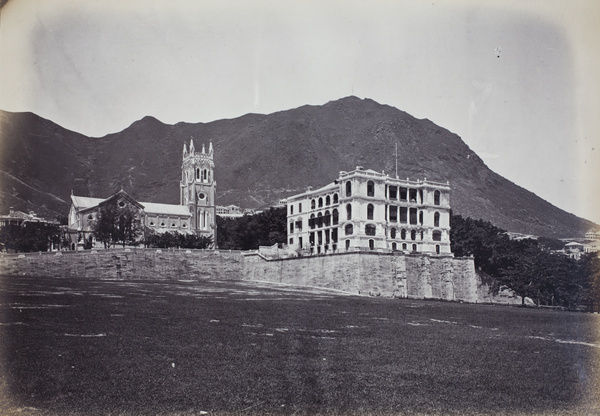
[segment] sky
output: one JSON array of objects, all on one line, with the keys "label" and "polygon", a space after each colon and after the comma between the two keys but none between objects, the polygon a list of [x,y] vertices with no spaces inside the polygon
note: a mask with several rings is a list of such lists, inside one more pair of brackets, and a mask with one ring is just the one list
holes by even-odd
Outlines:
[{"label": "sky", "polygon": [[95,137],[119,131],[148,114],[166,123],[205,122],[252,113],[266,114],[307,104],[318,105],[352,95],[390,105],[419,118],[426,118],[459,135],[492,170],[568,212],[600,223],[600,53],[600,2],[593,0],[448,1],[398,0],[245,1],[87,0],[9,0],[0,11],[0,109],[8,111],[31,111],[66,128]]}]

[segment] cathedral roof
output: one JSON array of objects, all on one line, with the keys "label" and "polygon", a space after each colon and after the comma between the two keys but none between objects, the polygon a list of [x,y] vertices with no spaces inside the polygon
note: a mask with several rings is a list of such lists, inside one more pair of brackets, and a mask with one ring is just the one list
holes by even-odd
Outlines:
[{"label": "cathedral roof", "polygon": [[190,212],[187,206],[182,205],[168,204],[157,203],[141,202],[144,207],[144,211],[148,214],[174,215],[181,216],[191,216]]},{"label": "cathedral roof", "polygon": [[96,206],[106,200],[102,198],[83,197],[79,196],[71,195],[71,199],[74,207],[78,210],[86,209],[92,207]]}]

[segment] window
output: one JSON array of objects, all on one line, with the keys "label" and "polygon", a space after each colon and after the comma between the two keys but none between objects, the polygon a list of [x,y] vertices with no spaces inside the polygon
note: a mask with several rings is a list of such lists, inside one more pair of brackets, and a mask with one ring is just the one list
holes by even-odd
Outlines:
[{"label": "window", "polygon": [[176,227],[176,225],[177,224],[173,223],[172,222],[171,227]]},{"label": "window", "polygon": [[300,218],[295,222],[295,226],[298,232],[302,231],[303,226],[302,223],[302,218]]},{"label": "window", "polygon": [[205,168],[203,171],[203,179],[205,182],[208,181],[208,176],[207,171]]},{"label": "window", "polygon": [[93,215],[91,214],[89,214],[87,218],[89,220],[93,220]]},{"label": "window", "polygon": [[317,225],[320,229],[323,225],[323,218],[322,213],[319,212],[317,216]]},{"label": "window", "polygon": [[390,206],[389,209],[389,220],[392,222],[397,222],[398,218],[397,214],[398,212],[398,207],[396,206]]},{"label": "window", "polygon": [[294,224],[292,221],[289,225],[290,233],[293,233],[294,231]]},{"label": "window", "polygon": [[121,200],[121,201],[118,202],[118,206],[122,208],[125,206],[125,202]]},{"label": "window", "polygon": [[421,188],[419,191],[419,203],[423,203],[423,191]]},{"label": "window", "polygon": [[293,208],[293,204],[290,204],[289,208],[290,214],[291,215],[293,215],[294,211]]},{"label": "window", "polygon": [[411,240],[416,240],[416,232],[417,231],[413,230],[411,232]]},{"label": "window", "polygon": [[293,245],[293,240],[294,242],[293,238],[290,238],[289,241],[289,245]]},{"label": "window", "polygon": [[421,224],[422,226],[423,222],[423,211],[420,211],[419,214],[419,224]]},{"label": "window", "polygon": [[402,250],[407,250],[407,245],[408,244],[404,243],[402,245]]},{"label": "window", "polygon": [[441,231],[435,230],[437,231],[433,231],[432,235],[432,239],[435,241],[441,241],[441,235],[442,237]]},{"label": "window", "polygon": [[329,206],[331,203],[331,199],[329,195],[327,197],[326,195],[325,204],[327,206]]},{"label": "window", "polygon": [[348,250],[349,250],[350,246],[350,240],[345,240],[345,249]]},{"label": "window", "polygon": [[406,201],[407,199],[407,188],[400,187],[400,200]]},{"label": "window", "polygon": [[345,227],[345,235],[352,235],[353,233],[353,225],[351,224],[347,224]]},{"label": "window", "polygon": [[374,241],[375,240],[371,239],[369,241],[369,248],[370,250],[374,250]]},{"label": "window", "polygon": [[331,215],[329,211],[327,210],[324,215],[323,219],[325,227],[326,226],[330,226],[331,224]]},{"label": "window", "polygon": [[302,243],[303,243],[302,237],[299,237],[298,241],[298,245],[301,249],[303,247]]},{"label": "window", "polygon": [[436,254],[440,254],[440,245],[437,245],[435,246]]},{"label": "window", "polygon": [[376,229],[375,225],[371,224],[367,224],[365,227],[365,234],[367,235],[371,235],[371,236],[376,234]]},{"label": "window", "polygon": [[335,228],[331,230],[331,238],[334,243],[336,243],[338,240],[338,230],[339,229]]},{"label": "window", "polygon": [[196,171],[196,179],[198,179],[199,181],[200,177],[200,168],[197,168]]},{"label": "window", "polygon": [[395,239],[396,237],[396,229],[394,228],[392,228],[390,232],[390,238]]},{"label": "window", "polygon": [[204,200],[206,196],[204,193],[199,193],[198,195],[198,199],[200,200]]},{"label": "window", "polygon": [[437,212],[435,212],[434,215],[434,225],[435,227],[439,227],[440,221],[440,214]]},{"label": "window", "polygon": [[406,231],[407,230],[403,229],[401,231],[401,239],[404,240],[406,239]]},{"label": "window", "polygon": [[160,226],[163,227],[165,227],[165,223],[163,222],[161,222]]},{"label": "window", "polygon": [[333,196],[333,203],[336,204],[338,203],[338,195],[336,192]]},{"label": "window", "polygon": [[412,244],[412,250],[413,252],[417,252],[417,246],[416,244]]},{"label": "window", "polygon": [[183,223],[182,226],[182,228],[187,228],[187,223]]},{"label": "window", "polygon": [[436,205],[440,205],[440,191],[436,190],[434,193],[434,204]]},{"label": "window", "polygon": [[318,206],[319,208],[323,207],[323,198],[321,197],[319,197],[318,202]]},{"label": "window", "polygon": [[417,190],[415,189],[411,189],[410,188],[409,193],[410,202],[416,203],[417,201]]},{"label": "window", "polygon": [[315,215],[313,214],[312,213],[309,219],[309,227],[312,229],[314,229],[316,224],[315,223]]},{"label": "window", "polygon": [[316,203],[314,199],[312,200],[311,201],[311,209],[315,209],[316,207]]},{"label": "window", "polygon": [[394,241],[392,244],[392,250],[395,251],[397,250],[397,245]]},{"label": "window", "polygon": [[156,225],[155,224],[152,220],[149,225],[152,226]]},{"label": "window", "polygon": [[374,195],[374,182],[372,181],[368,181],[367,184],[367,196],[373,197]]},{"label": "window", "polygon": [[339,222],[339,214],[336,208],[335,210],[334,208],[332,216],[333,224],[333,225],[337,225]]},{"label": "window", "polygon": [[374,215],[374,206],[372,204],[368,204],[367,209],[367,219],[372,220]]},{"label": "window", "polygon": [[298,212],[301,213],[302,211],[302,203],[299,203],[298,206]]},{"label": "window", "polygon": [[408,211],[407,207],[400,207],[400,222],[402,223],[406,223],[408,222],[407,217],[408,219]]},{"label": "window", "polygon": [[410,208],[410,224],[416,225],[417,223],[417,209],[415,208]]},{"label": "window", "polygon": [[351,196],[352,190],[352,185],[350,181],[347,181],[346,184],[346,195],[347,197]]},{"label": "window", "polygon": [[351,204],[347,204],[346,206],[347,216],[347,220],[351,220],[352,218],[352,208]]},{"label": "window", "polygon": [[388,195],[389,199],[396,200],[397,198],[397,187],[395,186],[389,186],[388,191]]}]

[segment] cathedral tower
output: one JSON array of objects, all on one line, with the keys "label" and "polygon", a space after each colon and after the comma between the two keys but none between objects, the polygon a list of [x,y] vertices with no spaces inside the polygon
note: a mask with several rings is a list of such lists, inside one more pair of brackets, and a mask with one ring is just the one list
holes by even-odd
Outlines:
[{"label": "cathedral tower", "polygon": [[187,206],[192,216],[190,227],[198,235],[212,236],[216,247],[216,215],[215,196],[216,182],[214,179],[214,172],[213,149],[212,143],[208,144],[210,145],[207,153],[203,144],[201,152],[197,152],[194,147],[193,139],[192,139],[188,150],[185,143],[183,149],[182,174],[180,185],[180,204]]}]

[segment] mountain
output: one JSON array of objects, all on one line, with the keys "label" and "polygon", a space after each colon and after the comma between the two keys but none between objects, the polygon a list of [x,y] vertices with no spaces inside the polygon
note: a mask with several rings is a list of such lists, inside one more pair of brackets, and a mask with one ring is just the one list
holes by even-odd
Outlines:
[{"label": "mountain", "polygon": [[485,219],[502,228],[519,233],[561,237],[579,236],[598,225],[563,211],[490,170],[476,154],[456,135],[426,119],[421,120],[395,108],[367,99],[348,97],[320,106],[304,106],[267,115],[248,114],[238,118],[202,123],[165,124],[152,117],[145,117],[120,132],[97,138],[91,138],[65,129],[31,113],[0,112],[0,214],[10,209],[31,210],[49,217],[67,214],[71,189],[78,196],[107,197],[122,187],[138,200],[178,204],[182,147],[193,137],[196,149],[212,141],[215,151],[215,176],[217,180],[217,204],[222,205],[234,204],[247,208],[261,208],[276,203],[279,199],[305,190],[307,186],[318,187],[333,181],[341,170],[353,170],[357,165],[394,174],[396,162],[395,150],[398,145],[398,175],[403,178],[450,181],[452,210],[464,216]]}]

